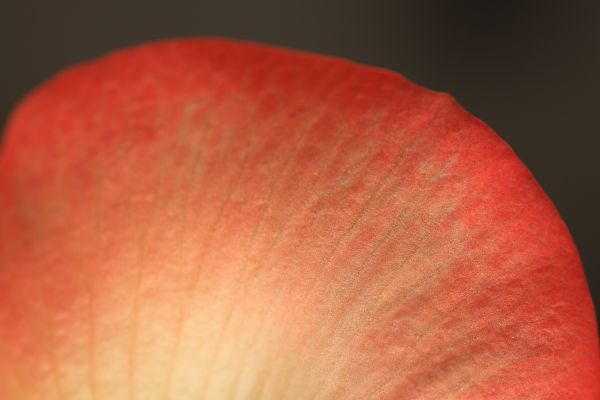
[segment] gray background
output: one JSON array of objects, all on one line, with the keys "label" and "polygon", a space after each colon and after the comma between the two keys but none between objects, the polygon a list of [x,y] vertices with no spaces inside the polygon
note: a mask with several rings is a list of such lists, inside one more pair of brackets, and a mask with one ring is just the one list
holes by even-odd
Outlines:
[{"label": "gray background", "polygon": [[474,0],[435,1],[315,0],[289,1],[276,0],[232,1],[128,1],[120,0],[88,1],[0,0],[0,123],[3,127],[10,110],[27,91],[64,67],[120,47],[155,39],[200,35],[243,38],[334,55],[395,70],[424,86],[453,94],[467,109],[490,125],[515,149],[553,200],[571,230],[582,257],[596,305],[600,304],[600,210],[600,170],[598,159],[600,137],[600,1],[510,1]]}]

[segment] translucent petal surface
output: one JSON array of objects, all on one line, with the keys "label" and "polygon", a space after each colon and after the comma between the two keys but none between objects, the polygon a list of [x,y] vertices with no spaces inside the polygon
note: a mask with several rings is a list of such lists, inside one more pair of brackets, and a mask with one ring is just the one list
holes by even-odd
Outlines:
[{"label": "translucent petal surface", "polygon": [[124,51],[66,71],[31,94],[12,115],[0,162],[0,399],[152,400],[229,399],[595,399],[600,397],[600,362],[594,313],[576,249],[556,210],[516,155],[486,126],[463,110],[448,96],[419,88],[396,74],[328,58],[221,40],[191,40],[154,44]]}]

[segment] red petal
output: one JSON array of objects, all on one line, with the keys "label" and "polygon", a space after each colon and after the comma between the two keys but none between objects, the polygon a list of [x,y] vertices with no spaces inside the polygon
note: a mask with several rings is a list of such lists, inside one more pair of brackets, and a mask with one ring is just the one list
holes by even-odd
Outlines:
[{"label": "red petal", "polygon": [[593,307],[575,246],[557,211],[513,151],[485,125],[468,114],[448,96],[421,89],[396,74],[335,59],[221,40],[191,40],[155,44],[127,50],[66,71],[29,96],[12,116],[0,162],[0,395],[1,399],[229,399],[497,399],[596,399],[600,397],[600,355]]}]

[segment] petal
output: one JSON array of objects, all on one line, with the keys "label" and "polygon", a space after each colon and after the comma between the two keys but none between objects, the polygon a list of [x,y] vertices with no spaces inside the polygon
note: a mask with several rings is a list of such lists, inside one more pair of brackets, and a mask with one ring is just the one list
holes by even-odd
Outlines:
[{"label": "petal", "polygon": [[450,96],[423,89],[394,73],[329,58],[225,40],[184,40],[151,44],[119,52],[65,71],[27,97],[10,118],[0,164],[0,397],[10,399],[533,399],[597,399],[600,395],[600,357],[594,312],[576,249],[556,209],[512,150],[484,124],[467,113]]}]

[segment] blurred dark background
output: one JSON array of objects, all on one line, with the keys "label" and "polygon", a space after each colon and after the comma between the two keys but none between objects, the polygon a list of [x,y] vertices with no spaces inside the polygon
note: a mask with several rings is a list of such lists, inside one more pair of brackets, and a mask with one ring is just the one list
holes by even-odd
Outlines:
[{"label": "blurred dark background", "polygon": [[1,0],[0,8],[0,125],[4,125],[10,110],[25,93],[59,70],[73,63],[95,57],[117,48],[155,39],[201,35],[241,38],[339,56],[397,71],[423,86],[451,93],[471,112],[488,123],[510,144],[529,167],[556,205],[570,229],[581,254],[597,308],[600,303],[600,117],[600,1],[493,1],[489,0],[405,1],[397,0],[375,1],[344,0],[164,1],[153,0],[137,1],[107,0],[94,2],[77,0],[61,1]]}]

